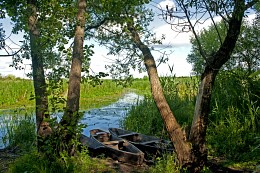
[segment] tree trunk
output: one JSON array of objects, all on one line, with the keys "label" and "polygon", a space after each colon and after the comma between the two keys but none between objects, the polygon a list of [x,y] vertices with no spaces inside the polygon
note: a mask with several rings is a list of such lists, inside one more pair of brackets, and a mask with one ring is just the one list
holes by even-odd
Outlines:
[{"label": "tree trunk", "polygon": [[132,35],[133,41],[142,52],[144,59],[145,66],[149,77],[151,88],[152,94],[157,107],[162,117],[165,126],[171,140],[174,146],[179,162],[180,165],[188,168],[191,163],[190,157],[191,151],[191,147],[189,143],[187,142],[185,137],[180,126],[177,122],[164,96],[162,87],[158,75],[155,61],[148,47],[141,42],[139,35],[131,25],[129,25],[128,28]]},{"label": "tree trunk", "polygon": [[[86,4],[86,0],[78,0],[78,4],[77,25],[75,31],[74,44],[73,48],[72,63],[70,71],[69,80],[68,92],[66,109],[64,113],[64,115],[61,121],[61,126],[62,124],[65,129],[65,134],[66,132],[65,138],[66,144],[69,144],[70,142],[76,134],[75,135],[75,130],[79,120],[79,116],[78,113],[79,109],[80,89],[81,77],[82,65],[82,61],[84,56],[83,52],[84,34],[85,22]],[[72,148],[71,147],[69,153],[73,154]]]},{"label": "tree trunk", "polygon": [[217,72],[207,67],[204,73],[201,78],[201,82],[199,88],[199,93],[198,93],[195,107],[195,111],[191,128],[191,132],[189,138],[189,140],[192,144],[192,160],[193,164],[192,166],[193,172],[199,172],[200,170],[205,164],[207,160],[207,150],[205,144],[206,131],[208,124],[208,117],[210,110],[210,103],[212,91],[215,79]]},{"label": "tree trunk", "polygon": [[210,57],[208,57],[207,64],[201,78],[201,84],[200,82],[199,92],[197,96],[193,121],[190,133],[189,140],[192,144],[192,156],[193,168],[194,168],[193,172],[198,172],[202,169],[205,164],[207,160],[207,151],[205,142],[206,132],[208,124],[208,116],[210,112],[210,102],[213,88],[215,79],[217,74],[222,66],[228,61],[237,41],[238,37],[240,33],[240,28],[242,24],[242,20],[246,9],[245,2],[239,0],[235,0],[235,4],[234,9],[232,16],[229,21],[229,27],[225,39],[223,43],[217,52]]},{"label": "tree trunk", "polygon": [[[50,134],[51,130],[48,123],[44,122],[44,118],[49,118],[48,107],[48,101],[46,89],[46,83],[44,74],[43,61],[39,39],[40,33],[38,28],[37,27],[37,13],[36,0],[29,0],[28,3],[28,10],[30,13],[28,23],[29,28],[30,44],[31,51],[32,65],[32,70],[34,86],[34,90],[36,101],[36,114],[37,134],[40,136],[45,136],[49,134]],[[38,143],[39,145],[39,140]]]}]

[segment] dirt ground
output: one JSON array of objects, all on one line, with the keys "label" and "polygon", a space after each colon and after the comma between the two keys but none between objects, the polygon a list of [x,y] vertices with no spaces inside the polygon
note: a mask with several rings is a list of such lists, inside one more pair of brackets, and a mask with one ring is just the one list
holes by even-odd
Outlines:
[{"label": "dirt ground", "polygon": [[107,164],[117,172],[120,173],[142,173],[148,171],[149,167],[149,166],[145,164],[139,165],[133,165],[126,163],[122,163],[109,158],[107,159],[106,160]]},{"label": "dirt ground", "polygon": [[11,150],[4,150],[0,149],[0,173],[5,173],[8,169],[9,164],[13,162],[17,157],[18,157],[20,156],[16,154]]}]

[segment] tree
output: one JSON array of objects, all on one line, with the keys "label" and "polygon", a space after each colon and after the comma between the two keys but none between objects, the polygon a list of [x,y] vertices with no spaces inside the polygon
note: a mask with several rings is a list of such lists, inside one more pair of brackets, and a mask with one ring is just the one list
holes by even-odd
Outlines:
[{"label": "tree", "polygon": [[[37,1],[35,0],[32,0],[28,1],[28,12],[29,14],[28,19],[30,43],[31,52],[32,66],[33,79],[34,85],[34,90],[36,102],[36,120],[37,134],[42,137],[47,135],[51,133],[51,130],[48,123],[44,121],[45,118],[49,118],[48,107],[47,87],[45,79],[44,70],[43,59],[41,51],[42,51],[40,44],[39,35],[40,37],[40,32],[37,25],[38,25],[37,20],[38,22],[37,15],[37,6],[36,8]],[[39,140],[38,143],[39,145]]]},{"label": "tree", "polygon": [[[190,132],[189,140],[192,144],[191,152],[192,156],[191,159],[195,167],[194,171],[199,171],[204,165],[207,160],[207,150],[205,145],[205,141],[206,131],[208,124],[208,117],[210,109],[210,101],[214,84],[215,79],[221,67],[231,58],[230,56],[235,47],[237,41],[240,33],[240,29],[242,25],[242,20],[244,16],[245,11],[249,8],[253,6],[258,1],[249,1],[249,2],[234,0],[236,1],[226,3],[215,1],[209,2],[205,1],[201,1],[195,3],[186,3],[182,1],[176,1],[180,7],[184,12],[187,20],[187,23],[194,35],[198,44],[200,54],[206,62],[203,72],[201,76],[201,82],[199,88],[199,92],[197,96],[193,121]],[[191,21],[192,15],[188,7],[189,5],[198,9],[200,9],[200,5],[208,12],[209,16],[212,21],[219,36],[220,45],[219,48],[210,54],[207,54],[203,48],[201,42],[197,34]],[[212,14],[220,15],[227,24],[227,32],[223,40],[221,39]],[[196,20],[195,25],[197,24],[198,20]]]},{"label": "tree", "polygon": [[[208,122],[208,117],[210,109],[210,103],[212,91],[214,84],[215,78],[221,68],[230,58],[230,56],[235,47],[236,42],[240,33],[240,29],[245,11],[256,3],[256,1],[226,1],[225,3],[221,1],[202,1],[177,1],[179,11],[185,16],[176,15],[166,7],[165,13],[170,20],[176,18],[177,22],[170,23],[173,29],[183,32],[188,29],[192,31],[197,42],[199,52],[206,63],[201,76],[201,81],[196,103],[193,121],[188,140],[186,140],[180,126],[177,122],[163,95],[158,75],[154,58],[151,53],[149,47],[151,40],[152,34],[148,32],[147,27],[150,17],[150,12],[140,7],[131,7],[128,3],[124,3],[125,7],[122,6],[120,16],[116,13],[120,18],[114,18],[115,24],[112,22],[108,23],[105,29],[107,33],[99,36],[111,46],[111,53],[120,54],[125,48],[127,51],[127,58],[123,61],[117,61],[121,69],[125,69],[127,65],[131,64],[131,57],[138,55],[144,63],[148,73],[153,97],[162,117],[170,138],[176,150],[180,165],[187,168],[192,172],[200,172],[207,161],[207,150],[205,144],[205,139]],[[208,54],[204,49],[194,27],[209,18],[212,20],[217,33],[220,44],[219,48]],[[215,23],[213,14],[221,16],[227,25],[227,31],[223,38],[220,35]],[[195,22],[190,21],[192,18],[196,18]],[[113,24],[115,29],[109,30],[108,27],[112,28]],[[140,56],[138,49],[142,52]]]},{"label": "tree", "polygon": [[[245,21],[244,21],[241,29],[241,33],[238,39],[235,49],[227,63],[223,65],[222,70],[229,70],[237,68],[241,68],[248,71],[248,75],[257,69],[259,65],[259,39],[258,41],[259,35],[259,26],[257,26],[257,18],[255,18],[252,25]],[[210,54],[217,50],[221,44],[219,41],[217,32],[214,25],[211,25],[208,29],[204,29],[197,37],[201,40],[201,44],[206,53]],[[203,68],[206,62],[200,54],[198,50],[198,45],[196,39],[192,37],[191,41],[192,45],[192,49],[191,53],[187,56],[187,61],[193,65],[193,69],[194,73],[199,75],[203,72]],[[222,37],[221,39],[223,40],[227,30],[225,22],[221,21],[222,22],[216,23],[216,28],[217,26],[219,32]]]},{"label": "tree", "polygon": [[[46,57],[47,52],[49,56],[53,51],[54,47],[62,45],[63,46],[68,40],[63,36],[68,34],[64,31],[62,23],[62,19],[67,17],[67,15],[71,15],[74,11],[70,9],[70,2],[64,3],[62,7],[57,1],[41,3],[41,4],[36,0],[31,0],[27,1],[4,1],[0,3],[1,7],[6,10],[6,12],[14,23],[13,33],[18,33],[18,31],[24,31],[25,37],[24,45],[21,48],[22,51],[18,54],[19,51],[14,54],[10,55],[14,57],[14,64],[22,63],[23,58],[32,59],[32,74],[34,85],[34,91],[36,103],[36,124],[38,137],[38,147],[40,148],[44,143],[42,139],[51,134],[52,130],[48,122],[47,122],[50,117],[49,114],[48,99],[47,84],[45,78],[44,68],[48,67],[47,63],[50,63]],[[66,5],[68,5],[68,11],[65,16],[64,13],[60,13],[66,8]],[[55,9],[57,13],[52,13]],[[54,28],[52,24],[57,24]]]},{"label": "tree", "polygon": [[[78,114],[79,109],[80,89],[81,78],[82,66],[82,62],[84,57],[83,50],[84,36],[86,17],[85,19],[86,13],[86,0],[79,0],[78,3],[77,26],[76,24],[74,42],[72,60],[72,62],[69,79],[68,97],[67,102],[66,109],[64,113],[63,117],[61,121],[61,125],[65,128],[63,132],[65,133],[65,139],[66,143],[70,145],[72,139],[75,139],[76,132],[76,128],[79,120],[79,112]],[[73,155],[75,151],[74,152],[75,148],[69,146],[69,151],[71,155]]]},{"label": "tree", "polygon": [[[1,2],[1,7],[6,10],[6,12],[11,18],[15,23],[12,33],[17,33],[22,30],[27,31],[30,47],[29,53],[32,59],[32,66],[34,82],[34,88],[36,103],[36,121],[37,133],[42,136],[44,136],[45,132],[50,133],[43,129],[48,129],[48,124],[43,122],[44,118],[49,118],[48,107],[48,101],[46,93],[46,89],[47,85],[46,85],[44,73],[43,64],[42,50],[40,44],[41,44],[40,39],[40,31],[38,26],[38,22],[37,15],[38,9],[36,5],[38,1],[34,0],[29,0],[31,1],[23,2],[5,1]],[[18,54],[21,50],[25,50],[23,46],[20,50],[9,56],[13,56],[18,59],[15,63],[21,62],[20,55]],[[24,25],[26,23],[29,25]]]}]

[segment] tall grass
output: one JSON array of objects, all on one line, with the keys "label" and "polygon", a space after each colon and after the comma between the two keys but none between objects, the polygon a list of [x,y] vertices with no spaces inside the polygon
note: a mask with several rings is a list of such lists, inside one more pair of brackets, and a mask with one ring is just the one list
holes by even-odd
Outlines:
[{"label": "tall grass", "polygon": [[34,104],[34,101],[29,99],[31,97],[33,90],[33,84],[31,80],[21,79],[6,79],[2,78],[0,82],[0,108],[3,109],[9,108],[12,107],[16,107],[32,105]]},{"label": "tall grass", "polygon": [[[96,108],[107,105],[115,101],[125,93],[130,91],[139,92],[140,94],[149,93],[149,82],[147,78],[146,80],[140,79],[135,79],[131,85],[125,88],[116,84],[116,83],[111,80],[102,80],[102,83],[100,84],[93,85],[89,83],[81,83],[81,89],[80,108],[85,109]],[[21,107],[35,107],[33,98],[34,94],[33,89],[33,83],[31,80],[12,78],[1,78],[0,83],[0,109],[7,109]],[[48,88],[49,97],[50,109],[62,110],[65,105],[66,98],[68,85],[65,80],[58,82],[60,83],[48,81],[49,89]]]},{"label": "tall grass", "polygon": [[[235,163],[250,163],[251,167],[248,165],[245,166],[252,168],[258,164],[260,159],[260,106],[259,98],[260,92],[260,81],[258,76],[251,78],[242,71],[238,71],[224,72],[219,74],[216,80],[211,102],[211,112],[209,118],[209,126],[207,132],[207,145],[209,149],[209,156],[220,157]],[[177,120],[183,128],[191,124],[193,116],[198,83],[198,78],[177,78],[163,77],[161,81],[164,91],[165,96]],[[151,97],[147,96],[144,100],[132,108],[123,122],[123,127],[127,129],[158,136],[166,136],[161,117]]]},{"label": "tall grass", "polygon": [[5,134],[2,138],[3,141],[6,147],[8,147],[13,148],[18,146],[19,150],[25,151],[29,151],[35,146],[36,132],[35,119],[33,115],[32,111],[24,109],[16,109],[14,110],[10,110],[2,112],[0,112],[5,114],[5,116],[1,117],[1,124],[3,132],[1,133]]},{"label": "tall grass", "polygon": [[103,80],[101,84],[97,85],[94,85],[94,86],[88,83],[81,84],[81,90],[80,105],[81,109],[97,108],[98,107],[103,106],[115,101],[120,97],[122,96],[122,94],[126,92],[126,89],[121,86],[116,85],[112,80]]},{"label": "tall grass", "polygon": [[260,160],[260,149],[256,146],[260,146],[260,141],[256,139],[260,138],[260,104],[259,100],[260,82],[258,77],[253,79],[248,77],[243,71],[236,71],[234,72],[228,72],[222,73],[218,76],[212,98],[212,110],[209,118],[211,123],[209,124],[207,140],[212,156],[221,156],[234,161],[253,161]]},{"label": "tall grass", "polygon": [[[195,94],[197,89],[198,83],[196,78],[181,78],[169,77],[161,78],[161,81],[166,99],[170,107],[177,119],[180,124],[184,127],[191,123],[192,119],[195,102]],[[122,126],[127,129],[129,129],[147,134],[159,136],[166,136],[167,135],[164,129],[163,121],[157,108],[150,94],[149,96],[145,96],[144,100],[136,105],[132,107],[132,108],[122,123]]]}]

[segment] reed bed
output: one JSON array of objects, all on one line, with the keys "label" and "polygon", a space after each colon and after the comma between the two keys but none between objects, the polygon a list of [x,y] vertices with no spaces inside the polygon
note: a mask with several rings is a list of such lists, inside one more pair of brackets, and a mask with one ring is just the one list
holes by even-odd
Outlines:
[{"label": "reed bed", "polygon": [[[219,74],[216,80],[211,102],[211,112],[209,116],[209,126],[207,132],[207,144],[209,153],[209,157],[220,157],[225,160],[224,164],[234,167],[241,168],[248,168],[254,171],[259,164],[260,154],[260,104],[259,100],[260,83],[259,76],[254,78],[247,77],[241,71],[223,72]],[[196,100],[196,95],[198,90],[199,78],[195,77],[188,78],[162,77],[161,81],[164,91],[165,96],[178,122],[179,122],[183,129],[189,128],[191,124],[194,112],[194,107]],[[168,138],[168,136],[164,129],[163,122],[151,95],[147,95],[143,101],[132,107],[132,108],[122,123],[123,128],[147,134]],[[164,170],[165,166],[160,166],[156,168],[157,171]]]},{"label": "reed bed", "polygon": [[34,104],[34,101],[30,99],[32,95],[33,91],[33,84],[31,80],[21,79],[1,79],[0,84],[0,109],[4,109],[18,107],[32,105]]}]

